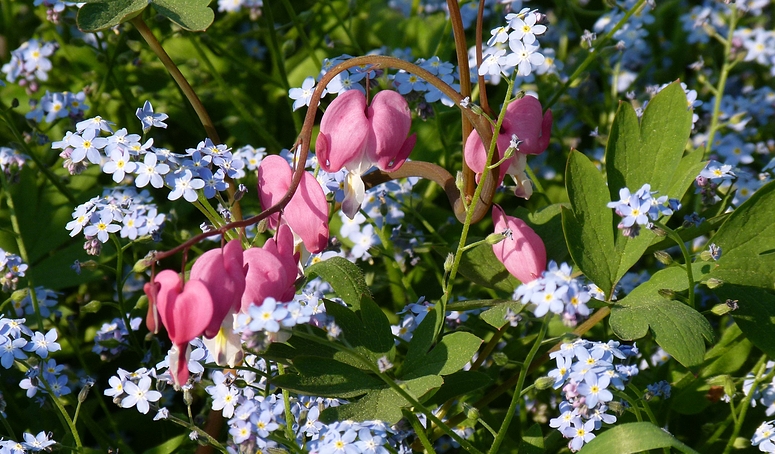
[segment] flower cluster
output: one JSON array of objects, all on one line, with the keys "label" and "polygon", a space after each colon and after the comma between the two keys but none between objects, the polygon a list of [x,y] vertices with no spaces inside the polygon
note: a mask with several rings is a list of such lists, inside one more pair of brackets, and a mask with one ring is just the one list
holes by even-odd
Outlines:
[{"label": "flower cluster", "polygon": [[714,204],[721,199],[717,194],[718,187],[723,183],[732,181],[736,176],[732,169],[732,165],[726,164],[722,164],[714,160],[710,160],[705,167],[700,173],[695,180],[695,184],[696,188],[695,193],[701,194],[702,198],[703,204],[708,205]]},{"label": "flower cluster", "polygon": [[775,453],[775,421],[764,421],[757,429],[751,440],[752,446],[758,446],[760,451],[770,453]]},{"label": "flower cluster", "polygon": [[[51,314],[51,309],[57,305],[57,300],[60,293],[39,286],[34,289],[38,307],[38,311],[43,318],[48,318]],[[35,308],[32,300],[32,296],[28,290],[25,290],[25,294],[23,298],[13,300],[13,308],[17,318],[25,315],[29,316],[35,314]]]},{"label": "flower cluster", "polygon": [[1,71],[6,74],[6,80],[12,83],[19,79],[19,85],[26,85],[31,92],[36,92],[38,88],[37,81],[48,81],[48,73],[52,68],[52,64],[49,59],[57,49],[58,45],[54,42],[42,42],[36,39],[32,39],[22,44],[18,49],[11,52],[11,60],[2,66]]},{"label": "flower cluster", "polygon": [[[0,365],[6,369],[10,369],[16,361],[26,361],[31,367],[26,370],[25,378],[19,383],[20,387],[25,390],[27,397],[33,398],[39,391],[57,396],[68,395],[71,391],[68,385],[68,377],[63,374],[64,366],[58,365],[54,359],[47,359],[51,353],[61,350],[60,344],[56,341],[58,336],[56,330],[52,329],[45,333],[38,331],[33,331],[25,325],[26,319],[18,319],[0,318]],[[29,360],[28,353],[36,355],[33,360]]]},{"label": "flower cluster", "polygon": [[124,408],[137,407],[138,411],[146,415],[150,409],[150,404],[159,401],[162,396],[160,392],[151,388],[152,380],[155,376],[155,369],[151,369],[141,368],[134,372],[129,372],[119,368],[117,376],[114,376],[109,379],[109,384],[111,388],[104,390],[103,394],[112,398],[114,402]]},{"label": "flower cluster", "polygon": [[16,289],[20,277],[24,277],[27,269],[28,265],[22,261],[21,257],[15,254],[10,253],[0,248],[0,284],[2,287],[2,291],[8,292]]},{"label": "flower cluster", "polygon": [[644,184],[639,190],[632,194],[628,188],[621,188],[619,192],[620,200],[613,202],[609,202],[607,206],[614,209],[617,214],[622,217],[622,221],[618,224],[618,228],[622,230],[624,235],[628,237],[636,237],[639,233],[641,226],[650,226],[652,221],[656,221],[662,216],[670,216],[681,207],[678,200],[674,199],[668,199],[667,195],[656,198],[652,196],[657,192],[652,190],[649,184]]},{"label": "flower cluster", "polygon": [[547,270],[543,272],[539,278],[522,284],[515,291],[513,295],[514,300],[520,301],[524,304],[533,304],[532,311],[536,317],[541,317],[550,312],[557,314],[562,314],[563,321],[567,324],[573,326],[582,318],[588,317],[591,311],[586,304],[593,296],[593,291],[588,287],[582,284],[580,280],[571,277],[572,271],[570,265],[564,263],[558,266],[554,261],[550,261]]},{"label": "flower cluster", "polygon": [[23,154],[12,148],[4,147],[0,147],[0,170],[4,173],[6,178],[10,181],[15,181],[23,167],[30,158],[27,155]]},{"label": "flower cluster", "polygon": [[637,356],[638,352],[635,346],[620,345],[618,341],[594,342],[580,339],[575,342],[563,344],[560,350],[550,354],[550,358],[556,360],[557,368],[550,371],[547,375],[554,379],[554,389],[562,388],[563,401],[559,405],[561,416],[550,420],[550,426],[560,431],[565,438],[570,438],[569,449],[574,452],[580,450],[583,445],[595,437],[592,431],[600,429],[602,423],[611,424],[616,423],[616,417],[608,413],[609,404],[613,399],[613,395],[609,387],[620,390],[624,390],[626,382],[639,371],[637,367],[625,365],[628,359]]},{"label": "flower cluster", "polygon": [[505,16],[506,25],[491,30],[491,36],[483,50],[483,61],[477,71],[479,76],[488,76],[491,81],[499,81],[502,74],[508,76],[515,70],[519,76],[526,77],[545,63],[545,57],[540,52],[540,45],[535,36],[545,34],[547,27],[539,23],[544,18],[543,14],[529,8],[524,8],[518,13],[511,13]]},{"label": "flower cluster", "polygon": [[24,116],[26,118],[40,124],[44,121],[51,123],[60,118],[68,117],[75,121],[82,121],[84,113],[90,107],[85,104],[86,95],[84,91],[73,93],[67,91],[53,93],[46,91],[45,95],[35,104],[33,109]]},{"label": "flower cluster", "polygon": [[152,203],[151,195],[145,190],[138,192],[134,187],[116,187],[104,189],[102,197],[95,197],[77,207],[72,214],[73,219],[66,226],[72,238],[82,231],[86,238],[85,248],[90,255],[99,255],[101,248],[101,244],[107,242],[111,233],[118,233],[123,238],[133,240],[148,235],[157,239],[161,228],[166,219],[166,215],[158,212],[156,205]]},{"label": "flower cluster", "polygon": [[52,446],[56,444],[56,441],[50,438],[52,434],[42,431],[35,435],[27,432],[23,433],[23,437],[24,441],[20,442],[12,440],[0,440],[0,447],[3,448],[1,452],[7,452],[11,454],[22,453],[27,452],[24,450],[28,450],[32,452],[50,451]]}]

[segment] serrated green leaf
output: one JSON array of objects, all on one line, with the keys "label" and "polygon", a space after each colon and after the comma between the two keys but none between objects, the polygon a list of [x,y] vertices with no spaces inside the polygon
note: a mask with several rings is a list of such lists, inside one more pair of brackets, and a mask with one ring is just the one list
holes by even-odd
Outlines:
[{"label": "serrated green leaf", "polygon": [[151,0],[157,12],[183,28],[190,31],[204,31],[211,25],[214,19],[214,13],[212,9],[208,7],[210,0]]},{"label": "serrated green leaf", "polygon": [[441,405],[451,399],[464,395],[470,395],[475,391],[490,385],[493,381],[487,374],[477,371],[466,371],[462,370],[457,372],[444,376],[444,383],[428,402],[431,405]]},{"label": "serrated green leaf", "polygon": [[608,454],[612,453],[623,454],[637,453],[654,449],[665,448],[672,448],[684,453],[698,454],[698,453],[662,429],[649,422],[638,422],[618,425],[601,432],[581,449],[580,454]]},{"label": "serrated green leaf", "polygon": [[412,378],[430,375],[447,375],[459,370],[469,362],[480,346],[482,341],[476,336],[467,332],[454,332],[443,337],[441,341],[426,355],[425,360],[421,366],[405,373],[404,378]]},{"label": "serrated green leaf", "polygon": [[385,388],[387,385],[377,377],[367,374],[355,367],[332,359],[310,356],[297,356],[293,361],[293,365],[299,374],[285,374],[273,378],[272,383],[276,386],[303,394],[327,397],[350,398],[362,395],[374,390]]},{"label": "serrated green leaf", "polygon": [[337,296],[350,306],[355,310],[359,310],[361,301],[364,296],[371,298],[370,291],[366,283],[361,270],[355,264],[344,258],[340,257],[333,257],[309,266],[305,271],[307,278],[311,279],[317,276],[330,284]]},{"label": "serrated green leaf", "polygon": [[[359,400],[353,403],[336,407],[330,407],[321,413],[320,420],[325,423],[347,420],[359,421],[376,420],[384,421],[391,425],[396,423],[403,417],[402,409],[411,405],[410,403],[394,390],[388,388],[370,392]],[[433,389],[440,387],[443,383],[443,378],[432,375],[409,380],[402,383],[403,388],[416,399],[420,399],[424,395]]]},{"label": "serrated green leaf", "polygon": [[570,255],[575,263],[591,281],[601,288],[608,296],[612,293],[617,273],[614,248],[613,211],[606,206],[610,199],[605,180],[602,175],[590,160],[580,152],[572,150],[569,156],[566,169],[566,188],[571,205],[570,209],[562,207],[562,216],[563,230]]},{"label": "serrated green leaf", "polygon": [[93,1],[86,4],[78,10],[76,21],[79,29],[85,32],[94,32],[110,28],[127,21],[140,14],[149,4],[149,0],[106,0],[104,1]]},{"label": "serrated green leaf", "polygon": [[526,305],[516,301],[511,301],[503,304],[497,305],[480,314],[480,319],[497,329],[502,328],[507,323],[506,316],[509,310],[509,309],[515,313],[519,314]]},{"label": "serrated green leaf", "polygon": [[[650,329],[655,341],[685,367],[692,367],[701,364],[705,355],[705,344],[703,339],[712,342],[714,338],[713,330],[708,321],[700,313],[683,303],[665,298],[659,294],[660,290],[667,289],[679,292],[689,289],[685,269],[679,266],[674,266],[657,272],[646,282],[635,288],[628,296],[614,304],[611,309],[610,324],[615,334],[623,340],[634,340],[644,337]],[[701,262],[693,264],[693,270],[695,281],[703,280],[710,272],[714,264]]]},{"label": "serrated green leaf", "polygon": [[[493,253],[491,245],[483,244],[466,251],[462,256],[459,268],[459,273],[466,278],[478,285],[489,288],[493,288],[504,292],[511,293],[520,285],[520,281],[510,274],[504,266]],[[471,241],[477,241],[473,237]]]},{"label": "serrated green leaf", "polygon": [[541,454],[545,452],[543,435],[541,425],[535,424],[528,429],[528,430],[524,432],[519,447],[519,453],[524,454]]}]

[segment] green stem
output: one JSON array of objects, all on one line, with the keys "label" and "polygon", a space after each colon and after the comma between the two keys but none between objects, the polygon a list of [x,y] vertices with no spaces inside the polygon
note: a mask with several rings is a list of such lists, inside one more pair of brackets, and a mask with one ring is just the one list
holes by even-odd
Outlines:
[{"label": "green stem", "polygon": [[[291,443],[295,439],[295,435],[292,428],[293,424],[293,416],[291,412],[290,400],[289,393],[286,389],[283,389],[282,392],[284,407],[285,418],[286,422],[285,427],[286,436]],[[278,369],[279,375],[285,375],[285,370],[284,365],[279,362],[276,363]]]},{"label": "green stem", "polygon": [[687,272],[689,305],[691,308],[695,308],[695,282],[693,277],[692,260],[688,250],[683,240],[677,232],[659,222],[654,222],[654,225],[666,232],[668,236],[676,242],[680,248],[685,261],[685,268]]},{"label": "green stem", "polygon": [[721,69],[718,84],[715,90],[715,101],[704,155],[704,159],[708,157],[712,148],[714,136],[719,127],[719,120],[721,104],[728,75],[734,63],[728,61],[732,52],[732,45],[734,32],[737,24],[737,9],[735,4],[730,4],[731,13],[728,33],[726,39],[722,41],[724,45],[724,50],[723,55],[724,63]]},{"label": "green stem", "polygon": [[143,354],[142,345],[138,340],[135,333],[131,328],[131,323],[128,316],[128,312],[125,307],[125,303],[123,295],[123,286],[122,284],[124,281],[122,277],[123,273],[123,254],[124,250],[121,245],[119,240],[116,235],[110,234],[110,237],[116,249],[117,258],[116,275],[116,280],[118,300],[118,304],[120,308],[120,315],[130,335],[130,338],[133,349],[141,355]]},{"label": "green stem", "polygon": [[600,54],[599,50],[607,43],[620,28],[624,26],[631,16],[641,8],[646,2],[646,0],[639,0],[608,33],[594,43],[594,51],[590,50],[589,54],[558,91],[554,93],[544,107],[546,109],[550,108],[578,77],[582,75],[586,69],[592,62]]},{"label": "green stem", "polygon": [[207,135],[216,145],[221,143],[219,136],[211,119],[203,104],[177,66],[166,52],[148,26],[142,19],[142,15],[139,15],[129,21],[134,25],[151,49],[162,62],[165,67],[178,85],[195,111]]},{"label": "green stem", "polygon": [[722,454],[727,454],[731,452],[735,442],[741,429],[751,402],[754,398],[754,392],[763,380],[765,374],[767,355],[762,355],[753,370],[757,370],[755,378],[748,396],[744,397],[740,405],[740,412],[734,425],[732,434],[729,436],[727,444]]},{"label": "green stem", "polygon": [[38,381],[42,384],[48,393],[51,400],[57,408],[60,414],[61,419],[65,422],[66,427],[72,434],[75,443],[79,451],[83,448],[81,440],[74,422],[60,401],[60,398],[55,396],[53,392],[45,378],[44,374],[41,372],[38,376]]},{"label": "green stem", "polygon": [[426,431],[427,429],[423,427],[416,415],[405,411],[405,416],[411,424],[415,432],[426,452],[431,453],[435,452],[432,444],[428,438]]},{"label": "green stem", "polygon": [[514,391],[510,405],[504,417],[504,420],[490,449],[488,454],[494,454],[498,453],[499,448],[506,436],[509,427],[515,413],[522,393],[522,389],[531,364],[542,342],[547,330],[550,315],[545,316],[537,337],[522,366],[517,384]]},{"label": "green stem", "polygon": [[195,432],[201,437],[205,439],[207,443],[216,449],[220,452],[224,454],[228,454],[228,451],[215,439],[205,431],[197,426],[184,420],[172,415],[168,415],[167,420],[173,423],[190,430]]},{"label": "green stem", "polygon": [[[465,249],[467,237],[478,202],[485,184],[479,184],[476,188],[471,203],[467,208],[466,215],[458,246],[453,261],[445,287],[443,296],[441,300],[443,314],[446,310],[446,305],[450,300],[455,278]],[[508,86],[506,96],[492,136],[490,143],[486,162],[492,162],[494,158],[497,147],[497,138],[503,123],[505,117],[506,109],[510,101],[513,85],[513,79],[508,79]],[[485,166],[482,172],[480,181],[484,182],[487,178],[491,170],[489,166]]]},{"label": "green stem", "polygon": [[300,22],[298,17],[289,0],[281,0],[292,21],[302,42],[306,48],[310,59],[319,67],[323,65],[315,53],[315,49],[312,45],[305,31],[303,26]]}]

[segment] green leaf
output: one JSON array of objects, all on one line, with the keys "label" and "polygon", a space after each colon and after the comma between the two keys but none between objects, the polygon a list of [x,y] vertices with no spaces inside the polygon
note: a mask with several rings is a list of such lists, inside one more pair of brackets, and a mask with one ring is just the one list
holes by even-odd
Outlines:
[{"label": "green leaf", "polygon": [[493,253],[491,245],[483,244],[466,251],[462,256],[459,268],[460,274],[476,284],[484,287],[496,289],[510,294],[520,285],[520,281],[510,274],[504,266]]},{"label": "green leaf", "polygon": [[[688,108],[686,94],[676,81],[658,93],[648,104],[640,122],[631,104],[622,102],[619,106],[606,147],[606,168],[610,200],[619,200],[619,190],[626,187],[634,192],[647,183],[660,195],[680,199],[701,169],[702,151],[696,151],[682,157],[692,128],[692,111]],[[643,228],[636,238],[625,237],[620,230],[616,228],[615,237],[617,263],[615,267],[614,283],[618,281],[639,259],[656,238],[653,232]]]},{"label": "green leaf", "polygon": [[451,399],[464,395],[470,395],[475,391],[490,385],[493,381],[487,374],[477,371],[467,371],[461,370],[444,377],[444,382],[440,389],[436,392],[428,402],[431,405],[441,405]]},{"label": "green leaf", "polygon": [[151,0],[157,12],[183,28],[190,31],[204,31],[211,25],[214,19],[214,13],[212,9],[208,7],[210,0]]},{"label": "green leaf", "polygon": [[567,203],[557,203],[542,208],[536,211],[530,212],[524,207],[519,207],[516,211],[514,215],[523,220],[540,236],[543,241],[546,248],[547,257],[550,257],[559,263],[566,260],[569,252],[562,233],[562,220],[561,215],[562,207],[570,207]]},{"label": "green leaf", "polygon": [[[326,312],[334,318],[336,323],[342,329],[342,335],[350,346],[375,364],[379,358],[385,356],[389,359],[393,359],[395,347],[389,323],[386,317],[370,298],[364,298],[364,304],[373,306],[366,310],[370,318],[384,318],[384,320],[374,320],[364,321],[361,316],[362,311],[354,312],[350,309],[330,300],[325,300]],[[364,370],[369,370],[369,366],[365,364],[361,360],[346,352],[336,352],[333,357],[338,360]],[[388,334],[382,329],[377,329],[376,332],[372,332],[373,327],[382,325],[390,333]]]},{"label": "green leaf", "polygon": [[480,314],[480,319],[497,329],[502,328],[507,323],[506,319],[506,315],[509,309],[510,309],[517,314],[521,312],[525,305],[520,302],[514,301],[510,301],[503,304],[497,305]]},{"label": "green leaf", "polygon": [[119,24],[130,20],[141,13],[149,4],[148,0],[107,0],[103,1],[92,1],[88,2],[78,10],[76,21],[79,29],[84,32],[94,32],[113,27]]},{"label": "green leaf", "polygon": [[454,332],[443,337],[441,341],[426,355],[423,364],[419,367],[409,371],[404,374],[404,378],[411,378],[420,377],[428,375],[447,375],[462,369],[471,359],[478,349],[482,341],[476,336],[467,332]]},{"label": "green leaf", "polygon": [[183,434],[178,436],[171,438],[163,443],[150,449],[146,450],[143,454],[165,454],[169,453],[174,452],[189,440],[187,434]]},{"label": "green leaf", "polygon": [[519,446],[519,453],[524,454],[541,454],[545,452],[543,435],[541,425],[535,424],[523,433],[522,439]]},{"label": "green leaf", "polygon": [[[629,102],[621,102],[612,125],[606,148],[606,166],[611,200],[618,200],[619,189],[626,187],[633,191],[648,183],[653,191],[659,191],[659,195],[667,195],[682,158],[692,127],[692,110],[688,107],[686,95],[678,82],[674,82],[658,93],[648,104],[639,123],[637,115]],[[684,194],[668,194],[674,198]],[[680,175],[679,181],[686,176]]]},{"label": "green leaf", "polygon": [[726,284],[713,290],[722,302],[729,299],[738,301],[738,309],[730,313],[736,323],[746,336],[752,343],[770,356],[775,356],[775,295],[770,291],[758,287],[730,284]]},{"label": "green leaf", "polygon": [[775,222],[775,181],[763,186],[731,214],[710,241],[722,248],[722,255],[718,261],[719,266],[712,275],[726,283],[745,285],[772,289],[775,282]]},{"label": "green leaf", "polygon": [[580,454],[608,454],[612,453],[623,454],[637,453],[654,449],[665,448],[672,448],[684,453],[698,454],[698,453],[662,429],[649,422],[638,422],[618,425],[601,432],[581,449]]},{"label": "green leaf", "polygon": [[562,212],[563,229],[569,252],[575,263],[589,279],[602,289],[607,295],[611,294],[616,281],[617,269],[614,250],[613,211],[606,206],[610,199],[605,180],[593,163],[582,153],[572,150],[569,156],[566,169],[566,188],[571,205],[570,209],[563,207]]},{"label": "green leaf", "polygon": [[362,298],[365,296],[370,298],[370,292],[362,273],[359,267],[345,258],[339,257],[333,257],[328,259],[314,264],[310,266],[305,270],[308,280],[317,276],[330,284],[333,288],[336,295],[355,310],[359,309]]},{"label": "green leaf", "polygon": [[[683,303],[662,297],[658,292],[663,289],[679,292],[689,289],[685,270],[680,266],[673,266],[655,273],[650,280],[635,288],[628,296],[614,304],[611,309],[610,324],[615,334],[623,340],[632,340],[642,338],[651,330],[655,341],[685,367],[697,366],[702,363],[705,355],[705,346],[703,338],[711,343],[714,337],[713,329],[703,315]],[[695,281],[701,280],[709,274],[713,264],[701,262],[693,264],[693,270]]]},{"label": "green leaf", "polygon": [[94,32],[113,27],[119,24],[130,20],[140,14],[148,5],[152,4],[158,13],[185,29],[191,31],[203,31],[208,28],[214,19],[214,11],[208,7],[210,0],[89,0],[78,12],[76,20],[79,29],[85,32]]},{"label": "green leaf", "polygon": [[304,394],[327,397],[350,398],[365,394],[368,392],[386,387],[385,383],[378,378],[367,374],[355,367],[335,360],[310,356],[298,356],[292,362],[299,374],[286,374],[275,377],[271,382],[276,386]]},{"label": "green leaf", "polygon": [[[359,400],[353,403],[336,407],[330,407],[321,413],[320,420],[325,423],[348,420],[358,421],[381,420],[391,425],[396,423],[403,417],[402,409],[410,406],[410,402],[405,399],[391,388],[371,392]],[[403,382],[402,386],[414,399],[419,399],[428,392],[442,385],[443,380],[440,376],[430,375]]]},{"label": "green leaf", "polygon": [[413,333],[409,345],[405,359],[401,367],[400,376],[403,376],[412,371],[419,368],[425,363],[427,353],[431,348],[435,339],[436,327],[437,322],[440,318],[441,305],[435,304],[432,311],[427,313],[422,321]]}]

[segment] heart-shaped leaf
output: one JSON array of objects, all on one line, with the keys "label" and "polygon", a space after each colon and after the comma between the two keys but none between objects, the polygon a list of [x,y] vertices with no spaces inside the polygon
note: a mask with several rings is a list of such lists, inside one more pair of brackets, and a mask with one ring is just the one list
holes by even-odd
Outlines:
[{"label": "heart-shaped leaf", "polygon": [[210,0],[87,0],[85,5],[79,9],[76,20],[79,29],[85,32],[94,32],[110,28],[130,20],[140,14],[149,5],[153,5],[157,12],[188,31],[203,31],[208,28],[214,19],[214,11],[208,7]]}]

